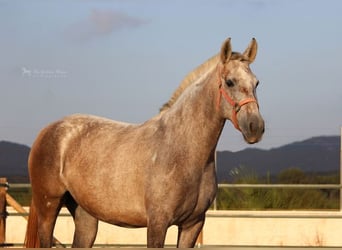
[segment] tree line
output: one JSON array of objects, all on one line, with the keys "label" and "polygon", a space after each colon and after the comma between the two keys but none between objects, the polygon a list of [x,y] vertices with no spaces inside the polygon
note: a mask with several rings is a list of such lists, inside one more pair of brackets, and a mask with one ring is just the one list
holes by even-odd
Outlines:
[{"label": "tree line", "polygon": [[[282,189],[276,188],[219,188],[217,196],[217,209],[228,210],[275,210],[308,209],[319,210],[331,209],[335,210],[339,209],[340,190],[336,189],[293,189],[286,188]],[[255,173],[242,166],[231,172],[233,179],[233,183],[240,184],[339,184],[340,180],[339,173],[306,173],[298,168],[290,168],[283,171],[275,176],[260,177]]]}]

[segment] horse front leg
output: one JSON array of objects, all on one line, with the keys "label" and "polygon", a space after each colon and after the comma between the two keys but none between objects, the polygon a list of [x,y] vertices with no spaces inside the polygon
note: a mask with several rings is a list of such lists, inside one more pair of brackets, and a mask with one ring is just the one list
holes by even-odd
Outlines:
[{"label": "horse front leg", "polygon": [[178,226],[178,234],[177,247],[180,248],[193,248],[195,245],[197,239],[203,227],[205,219],[205,216],[203,215],[198,222],[195,223],[190,226],[182,225]]},{"label": "horse front leg", "polygon": [[168,227],[169,226],[165,223],[164,223],[157,220],[156,221],[150,222],[147,227],[147,247],[150,248],[163,248],[165,243],[165,239]]}]

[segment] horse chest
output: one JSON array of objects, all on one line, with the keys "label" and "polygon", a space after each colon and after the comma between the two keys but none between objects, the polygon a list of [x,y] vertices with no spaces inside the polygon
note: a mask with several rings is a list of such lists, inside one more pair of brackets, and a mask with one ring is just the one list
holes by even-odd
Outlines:
[{"label": "horse chest", "polygon": [[181,223],[190,223],[200,217],[207,211],[214,199],[216,194],[216,182],[204,182],[206,183],[201,183],[197,190],[193,192],[184,193],[184,197],[186,197],[183,204],[179,204],[182,209],[179,214],[179,216],[176,220]]},{"label": "horse chest", "polygon": [[199,216],[204,214],[210,206],[214,199],[216,194],[217,186],[214,164],[210,164],[202,174],[196,176],[196,171],[192,175],[194,176],[180,176],[172,181],[166,181],[156,189],[152,183],[147,204],[153,211],[156,207],[162,210],[167,213],[172,219],[174,224],[176,224],[195,220]]}]

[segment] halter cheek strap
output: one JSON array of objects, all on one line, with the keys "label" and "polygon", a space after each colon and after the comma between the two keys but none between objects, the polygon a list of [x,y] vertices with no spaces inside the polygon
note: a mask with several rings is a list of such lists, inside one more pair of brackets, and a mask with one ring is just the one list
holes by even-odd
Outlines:
[{"label": "halter cheek strap", "polygon": [[255,98],[247,98],[242,100],[238,102],[235,102],[227,93],[223,88],[222,85],[222,83],[219,79],[219,94],[217,98],[217,109],[219,109],[219,106],[221,101],[221,97],[223,94],[223,96],[229,104],[233,107],[232,112],[231,121],[236,129],[240,131],[241,131],[240,127],[239,126],[237,118],[237,114],[243,105],[245,105],[249,103],[254,102],[258,105],[258,104]]}]

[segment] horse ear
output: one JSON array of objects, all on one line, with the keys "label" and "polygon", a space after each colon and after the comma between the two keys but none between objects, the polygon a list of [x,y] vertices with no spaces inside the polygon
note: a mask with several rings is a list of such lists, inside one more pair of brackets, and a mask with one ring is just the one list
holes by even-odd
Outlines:
[{"label": "horse ear", "polygon": [[247,57],[248,58],[250,63],[251,63],[255,60],[257,52],[257,43],[255,38],[252,38],[252,40],[249,45],[247,49],[244,51],[243,55]]},{"label": "horse ear", "polygon": [[223,64],[224,64],[229,61],[230,58],[232,53],[231,42],[230,44],[231,38],[229,38],[225,40],[221,48],[220,57],[222,65]]}]

